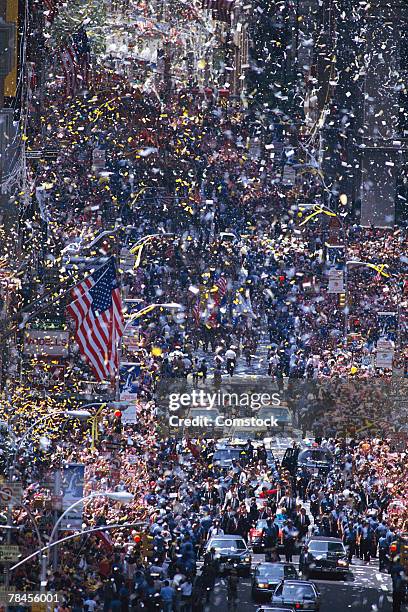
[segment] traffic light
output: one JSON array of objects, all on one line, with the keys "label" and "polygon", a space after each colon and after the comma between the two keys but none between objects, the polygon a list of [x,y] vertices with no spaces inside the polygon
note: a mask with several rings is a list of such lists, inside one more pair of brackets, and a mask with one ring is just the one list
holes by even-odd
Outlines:
[{"label": "traffic light", "polygon": [[121,420],[122,414],[121,410],[117,409],[115,409],[113,415],[114,415],[113,432],[117,434],[121,434],[122,432],[122,424]]},{"label": "traffic light", "polygon": [[149,558],[153,557],[154,552],[153,541],[154,537],[148,534],[142,534],[141,538],[142,538],[141,548],[142,556],[145,558]]},{"label": "traffic light", "polygon": [[135,544],[136,554],[141,556],[143,560],[144,559],[153,557],[154,553],[153,539],[155,539],[150,535],[145,533],[137,532],[132,532],[132,538]]},{"label": "traffic light", "polygon": [[341,308],[344,308],[346,305],[346,295],[345,293],[341,293],[340,295],[339,293],[339,304]]}]

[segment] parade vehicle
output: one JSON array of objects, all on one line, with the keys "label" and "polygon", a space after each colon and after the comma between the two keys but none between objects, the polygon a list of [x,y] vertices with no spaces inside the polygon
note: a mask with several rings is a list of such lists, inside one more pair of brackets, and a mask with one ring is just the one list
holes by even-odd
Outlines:
[{"label": "parade vehicle", "polygon": [[229,470],[233,466],[233,462],[242,460],[245,456],[245,449],[241,446],[236,445],[234,446],[225,446],[221,448],[216,449],[212,458],[212,463],[222,469]]},{"label": "parade vehicle", "polygon": [[289,608],[275,607],[277,606],[272,607],[268,605],[267,607],[263,606],[257,609],[257,612],[295,612],[293,608]]},{"label": "parade vehicle", "polygon": [[349,564],[345,547],[341,539],[337,538],[318,536],[313,536],[307,540],[300,553],[299,568],[302,573],[305,577],[309,577],[315,572],[343,575],[348,573],[349,569]]},{"label": "parade vehicle", "polygon": [[270,599],[278,584],[283,580],[291,579],[295,580],[299,578],[298,574],[294,565],[290,563],[275,563],[265,562],[258,565],[255,570],[252,583],[252,598],[256,601],[267,598]]},{"label": "parade vehicle", "polygon": [[[265,548],[265,542],[264,531],[267,527],[267,519],[259,519],[256,523],[254,527],[251,528],[248,535],[248,539],[251,546],[254,552],[263,552]],[[274,522],[279,528],[279,538],[281,535],[281,531],[285,520],[279,520],[281,519],[275,516]]]},{"label": "parade vehicle", "polygon": [[271,603],[286,609],[302,610],[302,612],[319,612],[320,608],[320,594],[316,586],[313,582],[297,580],[285,580],[280,583],[272,594]]},{"label": "parade vehicle", "polygon": [[205,547],[205,552],[209,553],[213,548],[215,552],[215,558],[218,563],[220,573],[225,573],[234,568],[238,571],[246,575],[250,575],[252,559],[250,550],[245,541],[241,536],[233,535],[220,535],[210,538]]},{"label": "parade vehicle", "polygon": [[265,425],[256,426],[259,432],[269,432],[273,431],[290,433],[293,425],[292,418],[289,408],[282,406],[262,406],[256,414],[256,419],[263,421],[274,420],[278,423],[276,427],[269,427]]},{"label": "parade vehicle", "polygon": [[302,450],[298,447],[293,448],[288,448],[282,460],[282,467],[288,470],[293,477],[299,468],[305,470],[312,475],[326,475],[332,468],[334,464],[334,458],[331,452],[327,449],[318,447],[308,448]]}]

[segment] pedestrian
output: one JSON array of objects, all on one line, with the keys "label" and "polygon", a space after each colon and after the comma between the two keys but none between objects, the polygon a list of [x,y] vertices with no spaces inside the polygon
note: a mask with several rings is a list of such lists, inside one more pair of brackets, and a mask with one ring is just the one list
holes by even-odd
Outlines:
[{"label": "pedestrian", "polygon": [[236,360],[237,358],[236,352],[231,347],[225,352],[226,366],[227,374],[231,377],[233,376],[236,364]]},{"label": "pedestrian", "polygon": [[367,520],[364,520],[360,528],[360,554],[363,559],[365,564],[367,564],[370,562],[371,554],[372,541],[374,534],[372,529]]},{"label": "pedestrian", "polygon": [[294,527],[291,519],[287,519],[287,524],[283,527],[282,531],[283,543],[285,558],[286,562],[292,562],[294,553],[296,537],[297,537],[297,531]]},{"label": "pedestrian", "polygon": [[343,540],[344,544],[346,545],[347,549],[348,560],[349,564],[352,564],[352,559],[356,552],[357,532],[356,528],[352,522],[349,522],[344,531]]},{"label": "pedestrian", "polygon": [[380,572],[388,569],[388,565],[389,561],[388,557],[389,545],[387,539],[386,534],[384,534],[379,536],[378,543],[379,570]]},{"label": "pedestrian", "polygon": [[170,582],[167,580],[165,580],[162,587],[160,591],[163,607],[163,612],[173,612],[173,606],[175,598],[175,590],[170,586]]}]

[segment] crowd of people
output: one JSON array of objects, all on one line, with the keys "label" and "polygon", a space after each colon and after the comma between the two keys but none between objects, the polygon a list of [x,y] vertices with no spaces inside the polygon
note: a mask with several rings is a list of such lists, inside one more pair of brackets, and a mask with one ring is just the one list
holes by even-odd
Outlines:
[{"label": "crowd of people", "polygon": [[[67,427],[62,416],[41,422],[18,448],[16,441],[36,418],[57,410],[81,406],[84,398],[110,399],[110,385],[95,385],[74,341],[63,361],[64,377],[56,382],[32,384],[38,364],[25,358],[21,336],[11,345],[2,413],[1,466],[4,477],[23,483],[23,505],[14,507],[11,542],[19,545],[22,559],[47,544],[57,512],[49,484],[57,471],[72,463],[85,465],[84,496],[98,492],[129,491],[135,498],[126,507],[101,496],[84,502],[83,525],[100,529],[58,547],[58,565],[47,564],[47,588],[65,595],[57,612],[125,612],[129,610],[197,611],[217,602],[214,592],[219,569],[213,552],[205,547],[213,534],[238,534],[248,541],[249,532],[259,518],[268,519],[270,560],[279,560],[279,547],[290,562],[296,546],[309,533],[341,537],[348,548],[349,559],[379,557],[379,570],[392,571],[388,545],[408,526],[406,453],[394,442],[404,423],[390,392],[396,373],[403,393],[408,361],[406,228],[362,228],[355,222],[350,204],[339,204],[336,219],[322,213],[307,221],[308,205],[325,206],[317,178],[305,175],[296,186],[284,186],[281,170],[293,145],[293,129],[279,119],[272,127],[274,145],[254,155],[250,143],[259,136],[256,117],[231,103],[225,106],[183,92],[164,103],[147,94],[139,94],[120,79],[112,87],[61,100],[56,84],[49,85],[41,131],[29,134],[32,149],[59,148],[57,161],[30,163],[32,202],[22,208],[23,248],[32,254],[32,265],[25,269],[11,301],[3,285],[3,301],[13,313],[47,292],[50,283],[76,281],[87,268],[76,268],[77,257],[91,265],[94,258],[118,253],[118,266],[126,311],[156,303],[180,304],[176,312],[159,309],[137,320],[123,340],[122,359],[140,364],[136,423],[124,423],[107,406],[94,426],[78,421]],[[292,477],[248,441],[245,458],[224,471],[211,462],[216,445],[213,439],[164,438],[158,425],[155,394],[158,381],[185,378],[197,387],[208,379],[216,385],[234,377],[238,363],[244,370],[270,378],[289,391],[294,422],[303,433],[314,437],[337,458],[334,469],[323,479],[300,473]],[[20,590],[38,591],[40,559],[36,557],[11,571],[11,585]],[[346,268],[345,304],[329,288],[329,269]],[[377,341],[391,341],[394,358],[393,368],[379,367],[376,362]],[[122,265],[132,245],[148,234],[156,237],[144,246],[138,267]],[[70,329],[70,321],[53,309],[40,315]],[[386,276],[368,266],[346,266],[351,259],[385,267]],[[227,588],[229,600],[234,601],[238,578],[233,574]],[[281,535],[273,526],[277,513],[285,518]],[[340,254],[333,263],[329,247],[337,247]],[[384,327],[379,313],[393,313]]]}]

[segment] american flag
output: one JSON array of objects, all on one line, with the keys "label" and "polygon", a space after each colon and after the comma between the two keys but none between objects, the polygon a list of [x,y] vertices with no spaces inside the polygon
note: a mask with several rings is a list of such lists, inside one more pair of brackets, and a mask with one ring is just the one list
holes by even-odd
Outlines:
[{"label": "american flag", "polygon": [[94,272],[70,291],[74,301],[67,308],[68,313],[73,317],[76,327],[75,337],[81,352],[87,359],[94,373],[98,380],[114,379],[117,373],[119,363],[118,344],[124,330],[124,321],[122,311],[122,303],[114,259],[112,256],[106,264]]},{"label": "american flag", "polygon": [[201,299],[199,297],[192,308],[192,314],[195,324],[198,325],[200,324],[200,314],[201,309],[200,307],[201,303]]},{"label": "american flag", "polygon": [[214,284],[218,289],[218,293],[220,298],[224,297],[227,291],[228,287],[228,283],[225,277],[221,276],[216,280]]},{"label": "american flag", "polygon": [[52,24],[58,12],[58,8],[59,0],[44,0],[44,4],[46,8],[44,12],[46,19],[48,23]]},{"label": "american flag", "polygon": [[87,34],[82,26],[79,30],[68,38],[66,45],[59,50],[60,59],[64,74],[66,97],[75,95],[78,88],[89,88],[90,62],[90,46]]},{"label": "american flag", "polygon": [[231,19],[231,14],[234,6],[235,0],[202,0],[202,5],[203,9],[210,10],[212,11],[214,19],[225,22],[229,23]]}]

